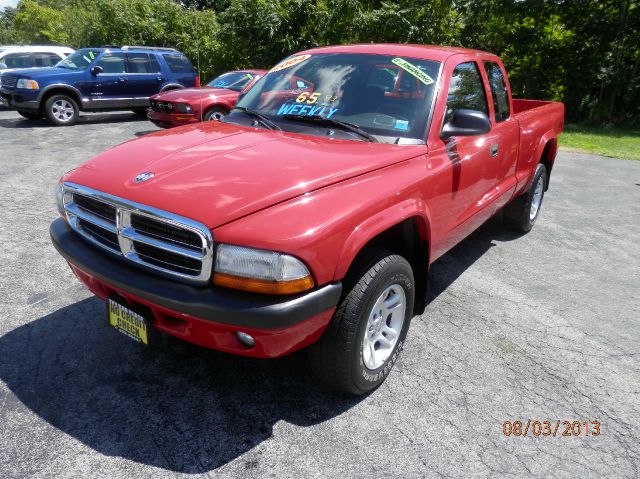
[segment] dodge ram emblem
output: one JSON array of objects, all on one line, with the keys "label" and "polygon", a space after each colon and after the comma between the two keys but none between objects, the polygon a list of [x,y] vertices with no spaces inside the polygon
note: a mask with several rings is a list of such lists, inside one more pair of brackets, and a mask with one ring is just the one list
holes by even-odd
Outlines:
[{"label": "dodge ram emblem", "polygon": [[153,172],[144,172],[139,174],[133,179],[134,183],[141,183],[150,179],[155,176]]}]

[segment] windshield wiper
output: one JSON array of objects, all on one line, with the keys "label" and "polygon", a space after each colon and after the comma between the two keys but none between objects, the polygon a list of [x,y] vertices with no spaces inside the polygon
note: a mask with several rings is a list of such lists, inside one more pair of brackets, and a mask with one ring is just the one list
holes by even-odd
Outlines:
[{"label": "windshield wiper", "polygon": [[375,137],[356,125],[351,123],[333,119],[320,116],[321,115],[311,115],[285,114],[282,118],[293,120],[312,123],[323,124],[330,126],[334,126],[356,134],[370,142],[379,142]]},{"label": "windshield wiper", "polygon": [[271,130],[275,130],[282,131],[282,128],[281,128],[266,116],[260,113],[250,109],[244,107],[240,107],[236,106],[231,110],[236,110],[241,111],[252,117],[256,120],[261,123],[266,127]]}]

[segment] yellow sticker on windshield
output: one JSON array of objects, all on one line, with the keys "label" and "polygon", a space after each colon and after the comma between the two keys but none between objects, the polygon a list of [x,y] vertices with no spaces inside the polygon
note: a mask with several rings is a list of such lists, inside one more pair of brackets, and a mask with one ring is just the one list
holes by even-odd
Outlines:
[{"label": "yellow sticker on windshield", "polygon": [[423,71],[418,67],[407,61],[401,58],[395,58],[390,61],[409,73],[425,84],[428,85],[433,83],[434,81],[428,74]]},{"label": "yellow sticker on windshield", "polygon": [[278,64],[271,69],[270,72],[274,72],[282,70],[290,67],[300,63],[306,60],[312,56],[310,55],[298,55],[300,56],[295,56],[288,59]]}]

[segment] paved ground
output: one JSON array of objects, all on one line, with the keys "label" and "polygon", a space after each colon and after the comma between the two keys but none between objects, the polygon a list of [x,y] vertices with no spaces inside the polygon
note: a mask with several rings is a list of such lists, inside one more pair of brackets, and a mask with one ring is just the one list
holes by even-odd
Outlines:
[{"label": "paved ground", "polygon": [[[103,149],[155,128],[129,114],[94,115],[72,128],[54,128],[21,120],[14,112],[0,112],[0,242],[0,319],[0,477],[95,478],[214,477],[500,477],[640,477],[640,163],[561,152],[539,221],[531,234],[518,238],[504,231],[495,219],[433,266],[432,300],[424,316],[414,320],[403,356],[383,387],[363,399],[344,398],[319,388],[308,372],[304,353],[276,361],[249,360],[178,345],[152,357],[141,354],[125,337],[106,329],[103,304],[89,296],[49,244],[48,223],[56,217],[53,188],[60,175]],[[600,421],[601,435],[588,437],[558,437],[504,437],[502,430],[504,420],[529,419]]]}]

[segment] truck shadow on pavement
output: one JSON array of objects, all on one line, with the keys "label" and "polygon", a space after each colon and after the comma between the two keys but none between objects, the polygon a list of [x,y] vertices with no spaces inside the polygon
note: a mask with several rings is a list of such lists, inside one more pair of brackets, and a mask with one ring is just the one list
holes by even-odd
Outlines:
[{"label": "truck shadow on pavement", "polygon": [[447,289],[459,276],[470,267],[490,249],[496,246],[496,242],[502,242],[515,240],[521,238],[523,234],[506,229],[503,219],[502,212],[499,212],[473,233],[431,265],[429,273],[427,301],[431,302]]},{"label": "truck shadow on pavement", "polygon": [[[104,303],[93,297],[58,310],[12,331],[0,338],[0,377],[22,403],[50,424],[104,455],[115,456],[176,472],[193,474],[211,471],[235,459],[271,437],[275,423],[282,421],[304,427],[315,425],[341,414],[357,404],[362,399],[339,395],[319,386],[310,372],[304,351],[276,360],[259,360],[228,355],[173,341],[154,352],[144,350],[106,325]],[[519,236],[506,230],[497,216],[431,266],[429,300],[433,300],[498,241],[509,241]],[[254,457],[244,465],[249,469],[256,465]]]},{"label": "truck shadow on pavement", "polygon": [[[217,468],[240,456],[271,437],[274,425],[281,420],[303,427],[320,423],[340,414],[358,403],[359,399],[333,393],[317,385],[309,370],[306,355],[302,352],[277,360],[260,360],[233,356],[197,348],[184,343],[171,342],[156,352],[145,352],[127,338],[106,325],[104,303],[93,297],[61,309],[14,330],[0,338],[0,377],[22,403],[50,424],[100,453],[182,473],[203,473]],[[24,434],[36,434],[25,428]]]}]

